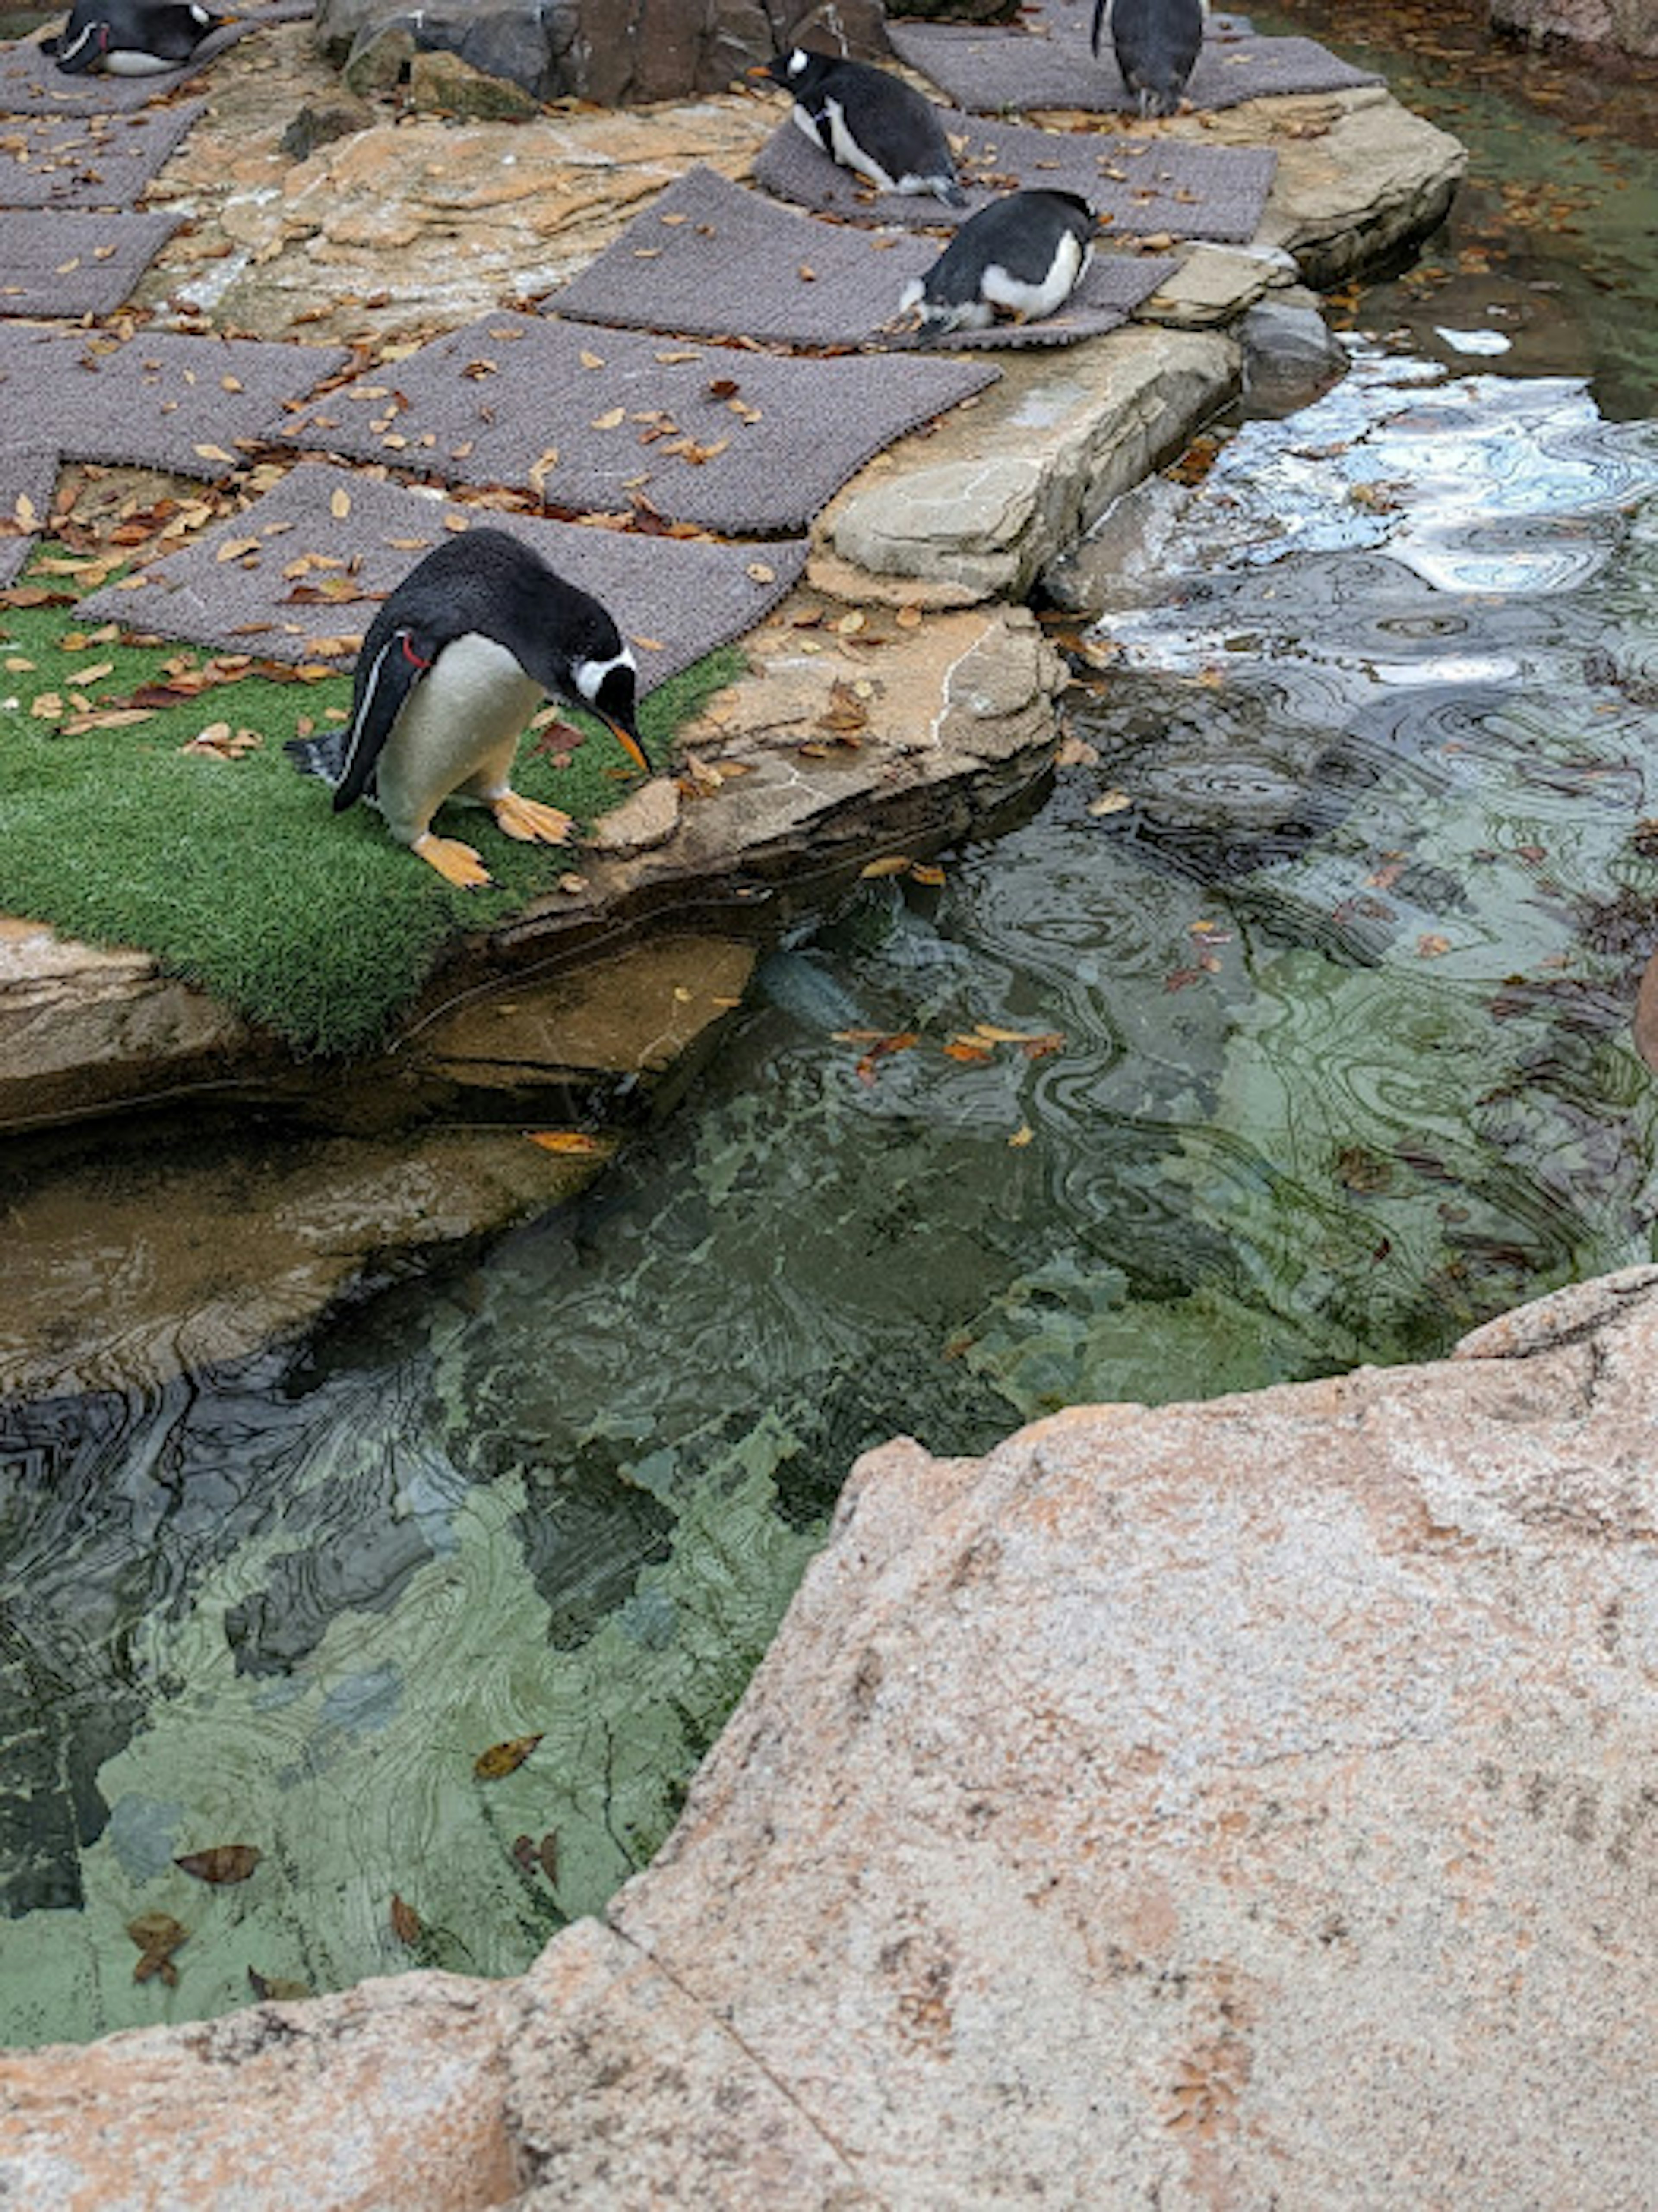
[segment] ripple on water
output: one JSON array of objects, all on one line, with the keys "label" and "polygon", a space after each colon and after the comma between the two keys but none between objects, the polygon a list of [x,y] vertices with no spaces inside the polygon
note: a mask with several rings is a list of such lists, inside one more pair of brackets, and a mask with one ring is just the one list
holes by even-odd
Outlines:
[{"label": "ripple on water", "polygon": [[[1658,874],[1629,836],[1646,813],[1658,668],[1658,441],[1648,428],[1598,425],[1581,392],[1374,361],[1313,410],[1242,430],[1171,521],[1158,590],[1102,618],[1118,659],[1078,714],[1098,763],[1065,769],[1042,814],[996,843],[950,856],[945,885],[875,881],[814,941],[773,956],[719,1066],[580,1202],[505,1237],[484,1255],[335,1319],[307,1346],[119,1393],[11,1409],[0,1477],[4,1757],[29,1794],[0,1794],[0,1893],[9,1924],[0,2037],[27,2041],[223,2009],[246,1997],[248,1969],[321,1988],[416,1962],[485,1973],[519,1968],[568,1915],[595,1910],[667,1832],[684,1782],[768,1641],[853,1456],[896,1431],[950,1453],[979,1451],[1022,1419],[1076,1400],[1193,1396],[1441,1350],[1469,1323],[1553,1283],[1647,1255],[1653,1209],[1653,1090],[1624,1034]],[[160,1910],[187,1926],[177,1990],[133,1982],[129,1920]],[[175,1867],[178,1853],[235,1840],[264,1855],[248,1882],[214,1893]],[[511,1775],[479,1780],[481,1751],[532,1734],[541,1741]],[[394,1893],[420,1917],[412,1945],[390,1923]]]}]

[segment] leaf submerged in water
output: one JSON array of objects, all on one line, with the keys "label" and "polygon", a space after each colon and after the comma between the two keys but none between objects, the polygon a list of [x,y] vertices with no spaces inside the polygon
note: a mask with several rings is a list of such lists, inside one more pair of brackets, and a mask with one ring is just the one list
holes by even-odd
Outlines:
[{"label": "leaf submerged in water", "polygon": [[134,1981],[140,1983],[158,1976],[169,1989],[178,1986],[178,1971],[172,1962],[172,1954],[187,1938],[189,1931],[172,1916],[159,1911],[143,1914],[127,1923],[125,1931],[142,1953],[134,1967]]},{"label": "leaf submerged in water", "polygon": [[217,1846],[176,1856],[173,1863],[182,1870],[210,1884],[218,1886],[238,1883],[250,1877],[263,1856],[258,1847],[246,1844],[234,1844]]},{"label": "leaf submerged in water", "polygon": [[488,1780],[500,1778],[513,1771],[523,1764],[544,1738],[537,1733],[501,1742],[491,1747],[475,1759],[473,1771],[477,1778]]}]

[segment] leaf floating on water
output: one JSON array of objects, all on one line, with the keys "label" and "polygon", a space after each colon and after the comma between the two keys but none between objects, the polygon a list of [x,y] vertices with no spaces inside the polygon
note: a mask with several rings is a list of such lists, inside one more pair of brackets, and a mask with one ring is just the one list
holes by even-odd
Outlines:
[{"label": "leaf floating on water", "polygon": [[1102,794],[1090,802],[1087,809],[1090,816],[1098,817],[1108,816],[1132,807],[1133,802],[1129,794],[1119,789],[1113,789]]},{"label": "leaf floating on water", "polygon": [[126,1932],[142,1953],[134,1968],[134,1980],[141,1984],[157,1975],[169,1989],[178,1986],[178,1971],[172,1962],[172,1954],[187,1940],[189,1931],[170,1914],[153,1911],[136,1917],[126,1924]]},{"label": "leaf floating on water", "polygon": [[880,1060],[913,1048],[919,1042],[918,1032],[897,1032],[876,1036],[857,1064],[855,1072],[859,1081],[868,1087],[872,1087],[876,1082]]},{"label": "leaf floating on water", "polygon": [[[473,1772],[477,1778],[488,1780],[501,1778],[513,1772],[525,1762],[543,1739],[543,1733],[536,1733],[496,1744],[480,1754],[474,1761]],[[586,1145],[594,1145],[595,1139],[586,1139]],[[568,1149],[561,1146],[549,1149]]]},{"label": "leaf floating on water", "polygon": [[926,887],[942,887],[948,880],[944,868],[935,864],[919,862],[914,865],[910,872],[912,880]]},{"label": "leaf floating on water", "polygon": [[389,1912],[390,1925],[396,1939],[408,1948],[414,1948],[419,1943],[424,1933],[424,1924],[419,1914],[395,1892],[392,1898]]},{"label": "leaf floating on water", "polygon": [[[604,1140],[583,1132],[569,1130],[526,1131],[529,1140],[550,1152],[573,1157],[605,1158],[610,1148]],[[511,1746],[499,1746],[482,1755],[474,1770],[487,1778],[512,1771],[511,1765],[485,1769],[484,1762],[495,1757],[498,1753],[514,1747]],[[532,1748],[540,1737],[519,1740]],[[515,1766],[527,1753],[526,1749],[511,1764]]]},{"label": "leaf floating on water", "polygon": [[522,1872],[528,1875],[534,1874],[537,1864],[535,1840],[526,1833],[521,1833],[514,1838],[511,1846],[512,1856]]},{"label": "leaf floating on water", "polygon": [[969,1064],[990,1064],[993,1060],[993,1054],[989,1046],[974,1037],[958,1036],[950,1039],[943,1048],[945,1056],[956,1061]]},{"label": "leaf floating on water", "polygon": [[249,1878],[264,1856],[258,1847],[246,1844],[231,1844],[175,1856],[173,1863],[182,1870],[210,1884],[216,1886],[235,1885]]},{"label": "leaf floating on water", "polygon": [[906,873],[911,869],[912,863],[908,855],[889,855],[872,860],[865,866],[860,872],[861,878],[874,879]]},{"label": "leaf floating on water", "polygon": [[1009,1148],[1023,1149],[1033,1141],[1034,1133],[1029,1123],[1023,1124],[1006,1139]]},{"label": "leaf floating on water", "polygon": [[542,1838],[537,1854],[542,1869],[550,1886],[556,1887],[559,1870],[559,1841],[556,1831],[549,1831]]},{"label": "leaf floating on water", "polygon": [[1416,949],[1418,957],[1424,959],[1436,958],[1451,950],[1451,941],[1444,935],[1435,933],[1425,933],[1418,938]]},{"label": "leaf floating on water", "polygon": [[308,1984],[290,1978],[266,1977],[251,1964],[247,1969],[247,1979],[255,1998],[260,2002],[291,2002],[308,1998],[312,1993]]}]

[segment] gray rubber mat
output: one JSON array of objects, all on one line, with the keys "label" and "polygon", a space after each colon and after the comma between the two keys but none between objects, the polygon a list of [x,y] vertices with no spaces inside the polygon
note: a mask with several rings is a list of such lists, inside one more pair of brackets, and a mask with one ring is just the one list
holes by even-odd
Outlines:
[{"label": "gray rubber mat", "polygon": [[[447,522],[501,526],[532,544],[556,568],[604,602],[635,647],[645,691],[758,623],[799,576],[809,548],[803,538],[738,546],[628,533],[465,507],[316,463],[301,463],[271,492],[182,551],[152,565],[136,588],[107,587],[82,602],[77,613],[89,624],[106,620],[210,647],[298,663],[322,655],[346,671],[378,605],[423,553],[442,540]],[[222,549],[233,544],[246,550],[222,558]]]},{"label": "gray rubber mat", "polygon": [[210,34],[180,70],[145,76],[121,76],[96,72],[66,74],[42,50],[38,38],[19,42],[0,52],[0,110],[9,113],[55,112],[61,113],[135,111],[173,94],[233,43],[276,23],[307,19],[313,13],[313,0],[254,0],[238,10],[238,20]]},{"label": "gray rubber mat", "polygon": [[[939,240],[830,222],[788,209],[699,167],[680,179],[545,307],[567,318],[695,337],[746,337],[805,347],[859,346],[885,349],[914,347],[915,339],[884,332],[908,277],[925,274],[943,250]],[[949,349],[1049,345],[1114,330],[1173,272],[1171,260],[1098,253],[1063,313],[1042,322],[952,337]]]},{"label": "gray rubber mat", "polygon": [[[887,27],[893,48],[904,61],[926,76],[961,107],[987,114],[1060,108],[1108,112],[1131,110],[1137,105],[1123,84],[1108,36],[1096,59],[1088,46],[1092,0],[1060,3],[1028,9],[1019,28],[895,22]],[[1264,38],[1214,17],[1187,88],[1190,105],[1200,109],[1219,109],[1262,97],[1339,90],[1381,82],[1374,74],[1356,69],[1309,38]]]},{"label": "gray rubber mat", "polygon": [[0,209],[94,209],[126,207],[137,201],[203,109],[203,101],[191,101],[127,115],[100,112],[85,114],[0,116]]},{"label": "gray rubber mat", "polygon": [[782,125],[756,158],[755,180],[774,194],[847,221],[934,228],[955,224],[1016,188],[1075,191],[1089,200],[1111,234],[1135,238],[1169,233],[1182,238],[1244,243],[1255,237],[1278,162],[1272,149],[1210,147],[1164,137],[1104,137],[1092,133],[1055,133],[1011,124],[988,125],[949,110],[941,117],[956,148],[958,178],[968,197],[965,208],[950,210],[932,198],[875,191],[820,151],[792,121]]},{"label": "gray rubber mat", "polygon": [[886,445],[993,381],[998,372],[987,363],[860,356],[820,361],[781,357],[499,313],[432,343],[386,371],[325,394],[287,428],[292,442],[432,473],[451,482],[520,486],[560,508],[624,511],[636,493],[666,517],[734,534],[801,529],[848,477]]},{"label": "gray rubber mat", "polygon": [[57,479],[58,463],[57,448],[51,445],[15,445],[9,443],[0,445],[0,589],[10,585],[30,557],[39,528],[46,520]]},{"label": "gray rubber mat", "polygon": [[158,212],[94,214],[27,210],[0,212],[0,316],[70,319],[108,313],[122,303],[149,263],[183,220],[179,214]]},{"label": "gray rubber mat", "polygon": [[275,441],[290,419],[282,403],[303,398],[350,357],[343,348],[203,337],[147,331],[121,343],[97,333],[0,326],[0,418],[8,436],[55,442],[60,455],[79,460],[160,467],[210,480],[222,478],[246,459],[239,443]]}]

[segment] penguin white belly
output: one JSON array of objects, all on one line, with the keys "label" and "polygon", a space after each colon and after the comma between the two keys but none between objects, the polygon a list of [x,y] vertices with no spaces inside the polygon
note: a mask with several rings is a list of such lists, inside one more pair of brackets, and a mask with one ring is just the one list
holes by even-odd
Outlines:
[{"label": "penguin white belly", "polygon": [[995,307],[1003,307],[1029,320],[1041,319],[1054,313],[1071,294],[1091,258],[1091,246],[1068,232],[1060,237],[1048,274],[1036,285],[1017,277],[997,263],[985,269],[981,286],[983,297]]},{"label": "penguin white belly", "polygon": [[180,59],[167,59],[156,55],[132,49],[118,49],[106,52],[100,64],[104,72],[112,76],[137,76],[179,71],[186,64]]},{"label": "penguin white belly", "polygon": [[853,136],[847,125],[843,108],[838,101],[826,98],[824,103],[829,133],[831,155],[837,162],[865,177],[883,191],[904,190],[906,185],[892,177],[872,155],[867,153]]},{"label": "penguin white belly", "polygon": [[412,843],[425,833],[440,804],[453,793],[486,802],[507,790],[518,740],[544,694],[508,650],[489,639],[472,632],[448,644],[407,701],[375,765],[375,789],[386,824],[401,842]]}]

